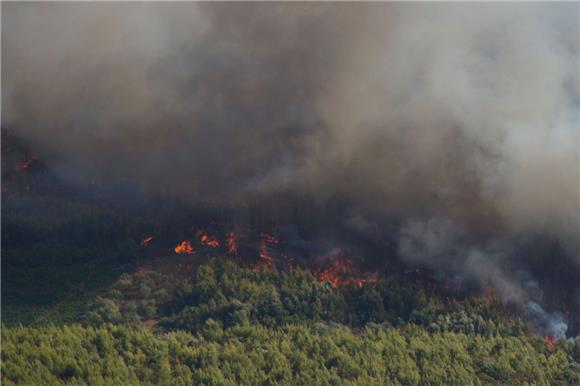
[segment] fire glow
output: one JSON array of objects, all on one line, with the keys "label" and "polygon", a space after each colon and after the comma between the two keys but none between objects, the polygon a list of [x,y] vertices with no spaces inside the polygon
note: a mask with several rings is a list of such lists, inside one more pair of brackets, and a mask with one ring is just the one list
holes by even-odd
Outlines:
[{"label": "fire glow", "polygon": [[29,159],[15,164],[15,170],[19,172],[23,171],[29,168],[37,159],[37,157],[35,156],[33,156]]},{"label": "fire glow", "polygon": [[154,236],[147,236],[140,242],[141,246],[148,246],[150,243],[154,238]]},{"label": "fire glow", "polygon": [[199,237],[201,245],[206,246],[213,247],[211,248],[216,248],[220,246],[220,242],[215,237],[211,236],[200,230],[197,231],[197,236]]},{"label": "fire glow", "polygon": [[232,232],[228,232],[226,236],[225,241],[227,249],[227,253],[237,255],[238,251],[238,247],[237,240],[235,233]]},{"label": "fire glow", "polygon": [[279,243],[279,241],[275,236],[262,232],[260,233],[261,242],[259,252],[259,256],[265,263],[267,268],[272,268],[274,265],[274,260],[269,251],[268,245],[274,245]]},{"label": "fire glow", "polygon": [[491,302],[495,300],[495,292],[493,286],[487,286],[486,289],[486,294],[484,298],[486,301]]},{"label": "fire glow", "polygon": [[174,251],[178,254],[194,254],[194,251],[191,245],[191,241],[187,240],[185,240],[178,244],[174,249]]},{"label": "fire glow", "polygon": [[544,341],[549,348],[552,349],[556,347],[556,340],[552,337],[548,335],[547,335],[545,336],[544,337]]},{"label": "fire glow", "polygon": [[371,275],[367,276],[358,272],[347,259],[343,257],[339,257],[333,261],[330,265],[323,268],[315,272],[315,277],[322,282],[329,282],[334,287],[346,287],[350,285],[354,285],[359,288],[361,288],[368,284],[368,285],[375,286],[378,281],[378,277]]}]

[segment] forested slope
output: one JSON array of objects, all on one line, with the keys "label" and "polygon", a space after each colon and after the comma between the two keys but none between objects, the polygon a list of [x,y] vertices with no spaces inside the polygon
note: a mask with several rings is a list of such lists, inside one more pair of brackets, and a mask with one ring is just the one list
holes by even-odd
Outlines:
[{"label": "forested slope", "polygon": [[[507,316],[500,304],[483,300],[447,302],[433,294],[394,280],[383,280],[374,285],[335,288],[327,282],[320,282],[304,270],[247,269],[226,261],[218,260],[198,267],[191,281],[177,281],[153,272],[125,275],[91,305],[81,323],[60,326],[48,325],[39,327],[5,326],[2,331],[2,372],[4,384],[49,385],[65,384],[112,385],[160,384],[189,385],[277,385],[350,384],[364,385],[487,384],[519,384],[571,385],[580,383],[580,342],[563,340],[553,345],[534,335],[525,322]],[[148,320],[157,323],[153,329],[149,328]]]}]

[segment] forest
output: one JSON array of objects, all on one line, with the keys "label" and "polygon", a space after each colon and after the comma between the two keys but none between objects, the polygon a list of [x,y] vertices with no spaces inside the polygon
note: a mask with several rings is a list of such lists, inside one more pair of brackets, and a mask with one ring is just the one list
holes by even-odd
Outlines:
[{"label": "forest", "polygon": [[580,341],[561,341],[549,344],[540,336],[534,335],[525,321],[508,317],[503,305],[485,300],[445,301],[410,285],[385,280],[373,285],[340,289],[327,282],[320,282],[309,272],[299,269],[284,271],[262,267],[257,269],[245,268],[229,261],[219,259],[197,266],[192,277],[179,279],[149,270],[124,274],[91,302],[83,316],[76,323],[2,326],[2,374],[5,385],[33,384],[108,385],[155,384],[182,385],[286,385],[334,384],[356,385],[518,384],[571,385],[580,382]]}]

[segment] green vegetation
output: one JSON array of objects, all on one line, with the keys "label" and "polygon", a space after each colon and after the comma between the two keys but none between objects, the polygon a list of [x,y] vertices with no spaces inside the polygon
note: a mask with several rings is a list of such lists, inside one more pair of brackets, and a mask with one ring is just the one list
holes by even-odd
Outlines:
[{"label": "green vegetation", "polygon": [[224,330],[217,321],[209,319],[198,333],[174,332],[158,335],[143,329],[109,325],[96,328],[77,325],[59,327],[51,326],[36,328],[18,327],[3,329],[3,380],[5,385],[21,384],[122,385],[154,384],[191,385],[277,385],[348,384],[371,385],[387,384],[402,385],[437,384],[471,385],[476,384],[511,384],[568,385],[578,383],[580,344],[562,343],[553,350],[548,349],[540,338],[493,337],[471,336],[460,333],[429,333],[425,329],[410,326],[398,329],[382,325],[370,325],[356,333],[347,327],[335,324],[289,325],[278,328],[269,328],[259,325],[239,326]]},{"label": "green vegetation", "polygon": [[[483,301],[448,302],[411,284],[392,278],[379,281],[377,285],[339,289],[318,281],[307,271],[295,269],[287,271],[246,269],[228,261],[216,260],[198,267],[190,282],[153,272],[124,274],[90,304],[80,324],[4,327],[2,331],[2,366],[3,384],[138,385],[144,384],[181,385],[307,385],[319,384],[355,385],[458,385],[507,384],[570,385],[580,383],[580,342],[560,342],[554,347],[548,346],[541,337],[533,336],[523,322],[506,316],[500,305]],[[152,331],[146,321],[159,320]]]},{"label": "green vegetation", "polygon": [[190,292],[183,294],[161,308],[161,315],[167,315],[158,324],[167,329],[184,329],[194,332],[200,329],[208,319],[218,320],[225,328],[248,323],[274,327],[292,323],[335,322],[358,328],[363,327],[369,323],[387,323],[394,326],[400,326],[409,323],[418,324],[434,332],[450,331],[489,336],[496,334],[515,336],[524,334],[528,329],[522,322],[506,318],[501,307],[495,303],[473,300],[448,304],[434,294],[427,296],[419,284],[405,281],[394,276],[380,280],[376,286],[366,285],[361,288],[354,286],[342,289],[335,288],[327,282],[318,282],[310,272],[297,268],[286,272],[277,270],[254,270],[241,267],[229,261],[218,260],[198,267],[194,275]]},{"label": "green vegetation", "polygon": [[85,322],[94,325],[100,325],[106,323],[118,323],[136,325],[159,317],[158,306],[167,302],[177,296],[181,296],[191,290],[191,285],[187,282],[179,280],[172,276],[165,275],[152,271],[140,271],[132,275],[125,273],[111,286],[107,292],[97,297],[90,305],[84,318]]},{"label": "green vegetation", "polygon": [[30,324],[57,323],[66,323],[75,321],[85,312],[87,303],[102,286],[108,285],[131,266],[131,260],[135,255],[135,242],[122,241],[130,239],[121,218],[106,207],[81,201],[56,199],[32,195],[2,202],[2,322],[10,325],[18,323]]}]

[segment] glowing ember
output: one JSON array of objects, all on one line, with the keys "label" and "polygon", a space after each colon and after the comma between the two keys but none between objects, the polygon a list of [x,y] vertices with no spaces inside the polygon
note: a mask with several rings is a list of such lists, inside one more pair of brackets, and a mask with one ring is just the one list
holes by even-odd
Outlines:
[{"label": "glowing ember", "polygon": [[283,257],[286,261],[289,267],[293,267],[295,266],[295,262],[294,258],[285,254],[283,254]]},{"label": "glowing ember", "polygon": [[214,248],[218,247],[220,246],[220,242],[214,237],[207,234],[200,230],[197,231],[197,236],[198,236],[202,245],[207,246]]},{"label": "glowing ember", "polygon": [[254,263],[250,263],[249,266],[252,270],[260,270],[261,267],[260,262],[252,262]]},{"label": "glowing ember", "polygon": [[355,278],[353,281],[355,285],[359,288],[361,288],[365,285],[367,284],[372,286],[374,287],[378,283],[378,279],[375,277],[369,277],[367,278]]},{"label": "glowing ember", "polygon": [[261,232],[260,235],[261,238],[263,243],[272,244],[278,244],[279,242],[278,238],[277,238],[274,236],[264,232]]},{"label": "glowing ember", "polygon": [[143,239],[140,244],[142,245],[140,246],[148,246],[150,243],[154,238],[154,236],[148,236]]},{"label": "glowing ember", "polygon": [[544,335],[544,340],[547,346],[552,349],[556,347],[556,340],[552,337],[548,335],[546,335],[545,337]]},{"label": "glowing ember", "polygon": [[492,286],[488,286],[486,289],[486,293],[485,298],[486,301],[491,302],[495,299],[494,293],[494,289]]},{"label": "glowing ember", "polygon": [[344,277],[351,269],[350,263],[342,258],[336,258],[330,266],[324,268],[317,273],[315,275],[319,281],[327,281],[331,283],[335,287],[336,287],[344,282]]},{"label": "glowing ember", "polygon": [[265,263],[267,268],[272,268],[274,265],[274,258],[270,254],[268,249],[268,245],[274,245],[279,243],[279,240],[274,236],[264,232],[261,232],[260,235],[261,239],[261,243],[259,252],[259,256]]},{"label": "glowing ember", "polygon": [[259,255],[262,260],[263,260],[268,268],[272,268],[273,266],[273,259],[268,253],[268,249],[265,243],[261,243]]},{"label": "glowing ember", "polygon": [[177,254],[192,254],[194,253],[193,249],[191,245],[191,241],[187,240],[185,240],[178,244],[174,249]]},{"label": "glowing ember", "polygon": [[25,161],[21,162],[15,164],[15,170],[20,172],[21,171],[28,169],[33,163],[33,162],[37,160],[37,158],[36,156],[32,156],[31,158]]},{"label": "glowing ember", "polygon": [[232,232],[228,232],[226,236],[225,241],[227,249],[227,253],[232,254],[237,254],[238,252],[238,248],[236,235]]}]

